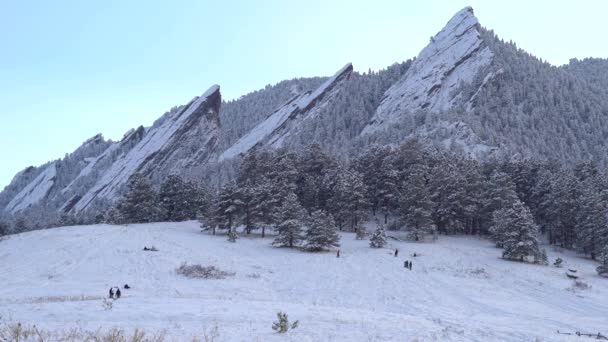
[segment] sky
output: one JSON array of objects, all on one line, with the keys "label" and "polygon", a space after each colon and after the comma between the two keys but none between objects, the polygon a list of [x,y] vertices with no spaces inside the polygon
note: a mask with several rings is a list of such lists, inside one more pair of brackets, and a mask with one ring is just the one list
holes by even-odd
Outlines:
[{"label": "sky", "polygon": [[483,26],[493,29],[502,39],[515,41],[519,47],[556,65],[567,63],[570,58],[607,57],[605,15],[608,11],[608,0],[550,1],[427,0],[423,1],[391,0],[362,1],[322,0],[292,1],[276,0],[122,1],[0,0],[0,189],[10,182],[15,173],[31,165],[38,165],[61,157],[75,149],[85,140],[101,132],[107,139],[119,140],[129,128],[150,124],[171,107],[188,102],[214,84],[220,84],[223,98],[229,100],[282,80],[300,77],[331,75],[349,61],[357,71],[378,70],[415,56],[458,10],[470,5]]}]

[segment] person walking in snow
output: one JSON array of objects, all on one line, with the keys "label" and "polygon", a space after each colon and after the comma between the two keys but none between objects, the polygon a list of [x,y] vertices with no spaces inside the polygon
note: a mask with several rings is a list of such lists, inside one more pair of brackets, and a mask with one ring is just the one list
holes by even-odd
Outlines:
[{"label": "person walking in snow", "polygon": [[340,258],[340,251],[338,248],[336,256],[338,258]]},{"label": "person walking in snow", "polygon": [[414,262],[410,261],[409,262],[409,270],[412,270],[412,263]]},{"label": "person walking in snow", "polygon": [[117,288],[116,293],[116,297],[117,299],[121,297],[121,292],[119,288]]},{"label": "person walking in snow", "polygon": [[399,256],[398,255],[399,250],[397,249],[395,249],[394,256],[395,257]]},{"label": "person walking in snow", "polygon": [[113,288],[110,288],[109,293],[109,298],[114,298],[114,293]]}]

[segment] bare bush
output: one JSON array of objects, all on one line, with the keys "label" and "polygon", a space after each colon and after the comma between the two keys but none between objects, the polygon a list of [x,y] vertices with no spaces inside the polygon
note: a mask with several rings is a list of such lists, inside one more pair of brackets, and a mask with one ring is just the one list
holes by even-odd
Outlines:
[{"label": "bare bush", "polygon": [[99,329],[95,331],[89,331],[78,328],[73,328],[68,330],[54,331],[41,330],[34,325],[30,326],[26,326],[20,323],[3,325],[0,329],[0,341],[12,341],[16,342],[37,341],[50,341],[73,342],[87,341],[96,342],[164,342],[167,334],[163,331],[156,333],[147,333],[139,328],[130,333],[118,328],[114,328],[103,331]]},{"label": "bare bush", "polygon": [[580,280],[576,280],[573,284],[572,287],[573,287],[579,290],[586,290],[590,288],[591,288],[591,286],[584,282]]},{"label": "bare bush", "polygon": [[223,271],[218,268],[214,266],[203,266],[199,264],[193,265],[188,265],[185,262],[176,269],[177,273],[186,277],[191,278],[214,279],[224,279],[227,277],[234,276],[236,273],[232,272]]}]

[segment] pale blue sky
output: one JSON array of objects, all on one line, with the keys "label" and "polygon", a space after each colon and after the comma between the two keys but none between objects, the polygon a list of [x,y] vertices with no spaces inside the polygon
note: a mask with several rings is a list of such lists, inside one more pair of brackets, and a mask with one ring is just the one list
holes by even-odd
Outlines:
[{"label": "pale blue sky", "polygon": [[0,1],[0,188],[9,183],[15,173],[29,165],[37,165],[71,152],[86,139],[101,132],[107,138],[118,139],[131,127],[150,124],[165,111],[174,105],[183,104],[215,83],[220,84],[224,98],[231,99],[281,80],[295,77],[330,75],[349,61],[356,70],[379,69],[415,56],[454,13],[467,5],[472,5],[482,25],[493,29],[504,39],[517,41],[518,46],[554,64],[564,64],[572,57],[608,57],[606,18],[608,1],[477,1],[445,0],[343,1],[317,0],[295,1],[155,1],[18,1]]}]

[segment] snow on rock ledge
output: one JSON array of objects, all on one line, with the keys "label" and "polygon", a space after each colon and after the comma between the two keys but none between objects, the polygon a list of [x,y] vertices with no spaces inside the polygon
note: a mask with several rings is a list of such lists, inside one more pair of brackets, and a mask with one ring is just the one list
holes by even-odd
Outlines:
[{"label": "snow on rock ledge", "polygon": [[484,45],[479,33],[479,24],[471,7],[466,7],[454,15],[444,28],[432,38],[430,43],[420,53],[402,79],[386,91],[385,97],[368,126],[364,129],[363,134],[370,133],[386,128],[392,124],[400,121],[403,115],[425,109],[434,112],[441,112],[451,108],[458,97],[457,90],[462,83],[470,83],[482,67],[487,65],[491,62],[493,55],[489,48]]}]

